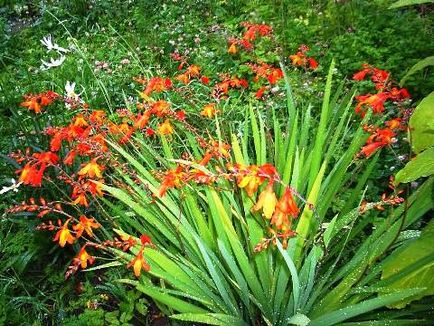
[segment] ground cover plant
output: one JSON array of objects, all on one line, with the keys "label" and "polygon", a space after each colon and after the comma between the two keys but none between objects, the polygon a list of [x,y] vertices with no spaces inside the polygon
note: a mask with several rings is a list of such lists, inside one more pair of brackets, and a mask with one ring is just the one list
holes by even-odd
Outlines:
[{"label": "ground cover plant", "polygon": [[[294,2],[291,14],[284,15],[287,3],[251,4],[186,3],[166,2],[157,8],[144,2],[80,2],[70,4],[59,2],[40,7],[21,3],[4,8],[10,27],[22,10],[35,15],[31,31],[38,31],[25,55],[31,68],[15,77],[24,85],[3,83],[6,123],[3,131],[7,139],[2,146],[4,174],[2,232],[2,320],[7,324],[116,324],[182,324],[243,325],[426,324],[432,323],[433,269],[432,232],[433,185],[432,172],[432,95],[425,91],[430,86],[429,64],[417,64],[406,76],[392,63],[386,64],[376,56],[350,55],[332,44],[372,40],[367,34],[344,36],[348,21],[340,21],[340,13],[348,10],[354,21],[363,22],[361,11],[389,7],[386,2],[370,5]],[[411,28],[431,22],[430,7],[399,12],[385,11],[386,17],[419,17]],[[6,41],[2,79],[21,63],[12,60],[14,37]],[[417,39],[412,50],[422,47],[427,55],[431,46]],[[300,26],[307,26],[303,14],[315,25],[297,35]],[[324,11],[327,21],[312,17],[312,10]],[[388,57],[396,44],[378,51]],[[144,36],[131,33],[130,29],[148,31]],[[197,13],[211,12],[201,21]],[[336,37],[328,44],[322,43],[332,34]],[[319,28],[327,23],[327,29],[318,35]],[[285,17],[272,17],[273,10]],[[371,50],[365,43],[360,52]],[[406,37],[395,38],[404,45]],[[56,33],[46,33],[56,25]],[[24,316],[12,313],[18,308]]]}]

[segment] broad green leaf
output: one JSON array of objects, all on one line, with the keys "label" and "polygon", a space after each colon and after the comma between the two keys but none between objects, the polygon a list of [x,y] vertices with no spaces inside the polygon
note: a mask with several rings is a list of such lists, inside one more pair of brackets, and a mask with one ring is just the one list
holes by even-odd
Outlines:
[{"label": "broad green leaf", "polygon": [[409,70],[401,80],[400,82],[400,86],[402,87],[408,78],[415,73],[429,66],[434,66],[434,56],[431,56],[421,60],[414,65]]},{"label": "broad green leaf", "polygon": [[293,291],[292,292],[294,303],[294,312],[295,314],[298,309],[300,292],[300,284],[297,269],[293,261],[288,254],[286,250],[284,250],[280,242],[278,240],[276,243],[279,250],[282,255],[291,275]]},{"label": "broad green leaf", "polygon": [[309,238],[311,229],[312,221],[315,217],[314,212],[310,206],[312,205],[316,205],[322,182],[327,164],[324,162],[322,166],[315,179],[314,183],[307,199],[307,201],[310,205],[305,205],[305,207],[301,215],[300,220],[298,224],[296,229],[297,235],[293,258],[297,266],[301,265],[300,264],[300,259],[305,242]]},{"label": "broad green leaf", "polygon": [[310,326],[326,326],[339,324],[343,321],[370,311],[392,304],[399,302],[407,298],[418,294],[424,290],[420,289],[408,289],[401,292],[380,296],[376,298],[367,300],[357,304],[353,305],[327,313],[311,321]]},{"label": "broad green leaf", "polygon": [[184,299],[180,299],[169,294],[165,293],[163,289],[160,289],[148,284],[144,285],[140,284],[135,288],[139,291],[151,297],[155,300],[167,305],[177,311],[184,313],[203,313],[207,311],[200,307],[193,304],[189,303]]},{"label": "broad green leaf", "polygon": [[331,221],[328,225],[323,237],[324,239],[324,244],[327,249],[328,245],[329,244],[332,237],[332,234],[336,220],[338,216],[337,214]]},{"label": "broad green leaf", "polygon": [[427,148],[434,146],[434,91],[426,97],[421,101],[414,111],[409,121],[412,148],[415,153],[418,153],[422,151]]},{"label": "broad green leaf", "polygon": [[336,61],[332,60],[329,70],[327,78],[326,85],[323,98],[322,108],[320,116],[320,121],[316,135],[314,148],[312,153],[313,157],[312,159],[312,163],[309,175],[309,183],[308,190],[310,191],[316,182],[317,175],[320,168],[324,150],[324,144],[326,139],[327,129],[329,124],[330,108],[330,99],[332,83],[333,75],[335,67],[335,62]]},{"label": "broad green leaf", "polygon": [[183,314],[178,314],[170,316],[170,318],[178,320],[185,321],[200,323],[211,325],[228,326],[226,325],[243,326],[249,325],[241,319],[237,317],[229,315],[212,313],[200,313],[202,314],[194,313],[187,313]]},{"label": "broad green leaf", "polygon": [[303,314],[297,313],[297,314],[293,316],[288,320],[288,324],[291,325],[303,326],[307,326],[310,322],[310,320],[307,316]]},{"label": "broad green leaf", "polygon": [[389,8],[390,9],[400,8],[402,7],[414,5],[418,5],[426,3],[433,3],[434,1],[432,0],[399,0],[391,5]]},{"label": "broad green leaf", "polygon": [[421,177],[426,177],[434,174],[434,148],[430,148],[422,152],[409,162],[406,165],[403,169],[398,172],[395,178],[395,184],[403,183],[407,183],[418,179]]},{"label": "broad green leaf", "polygon": [[256,157],[256,163],[260,165],[265,163],[265,161],[262,161],[262,157],[261,153],[262,153],[261,147],[262,149],[261,135],[257,119],[256,118],[255,112],[252,106],[250,104],[249,109],[250,107],[250,119],[253,137],[255,153]]},{"label": "broad green leaf", "polygon": [[[420,238],[409,243],[404,250],[398,250],[391,254],[396,256],[390,260],[385,265],[382,274],[382,279],[387,279],[398,273],[415,262],[427,256],[434,254],[434,220],[432,220],[424,229]],[[426,290],[414,296],[409,297],[402,301],[391,306],[394,308],[403,308],[410,302],[421,298],[428,295],[434,295],[434,278],[431,276],[434,275],[434,260],[430,259],[431,262],[415,270],[406,276],[389,285],[384,287],[384,292],[391,291],[399,292],[411,288],[421,288],[425,286]]]},{"label": "broad green leaf", "polygon": [[87,268],[83,271],[87,272],[92,271],[99,270],[107,268],[122,266],[123,264],[121,262],[117,261],[113,261],[111,262],[99,265],[94,267]]}]

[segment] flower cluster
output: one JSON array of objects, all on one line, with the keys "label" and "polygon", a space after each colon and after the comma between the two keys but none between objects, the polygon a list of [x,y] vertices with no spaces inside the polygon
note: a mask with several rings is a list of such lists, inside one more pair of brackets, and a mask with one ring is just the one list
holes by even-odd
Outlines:
[{"label": "flower cluster", "polygon": [[[368,109],[372,109],[373,114],[377,116],[386,115],[391,118],[384,122],[385,127],[365,126],[364,128],[366,132],[370,133],[365,145],[357,156],[371,157],[378,149],[391,145],[397,141],[397,132],[406,130],[406,122],[404,118],[406,114],[404,107],[411,94],[404,88],[397,88],[390,79],[390,73],[386,71],[364,64],[362,70],[353,75],[353,79],[357,81],[361,81],[369,78],[374,85],[377,92],[376,94],[368,94],[356,96],[356,103],[355,112],[362,117],[364,117]],[[387,112],[385,105],[388,101],[392,102],[395,106],[390,106]]]},{"label": "flower cluster", "polygon": [[246,30],[243,35],[240,39],[234,38],[229,38],[229,43],[228,54],[235,54],[239,51],[237,45],[242,47],[246,50],[251,51],[253,48],[253,42],[259,37],[263,37],[272,35],[272,29],[270,26],[263,24],[255,24],[247,22],[240,23]]},{"label": "flower cluster", "polygon": [[[170,188],[181,188],[189,182],[208,185],[215,184],[220,180],[225,180],[235,183],[240,189],[244,189],[248,197],[252,198],[257,194],[260,187],[266,185],[258,195],[256,203],[252,208],[252,212],[262,211],[263,215],[269,222],[269,226],[268,230],[272,237],[262,239],[261,243],[256,246],[255,251],[265,250],[269,244],[279,238],[283,240],[283,243],[286,247],[288,239],[296,234],[292,229],[292,220],[298,216],[299,209],[293,197],[294,191],[290,187],[283,184],[278,173],[273,165],[268,163],[260,166],[254,165],[247,166],[238,164],[227,163],[224,169],[220,168],[216,168],[216,173],[210,172],[210,169],[200,168],[201,166],[205,167],[209,163],[211,158],[217,158],[219,157],[228,158],[229,154],[227,151],[228,145],[222,144],[219,149],[213,152],[207,152],[203,159],[196,163],[192,162],[189,164],[183,163],[172,169],[157,176],[162,180],[158,195],[162,198]],[[274,190],[276,185],[284,186],[284,191],[282,196],[278,198]]]},{"label": "flower cluster", "polygon": [[259,89],[256,92],[255,97],[261,100],[267,90],[268,90],[280,80],[283,78],[283,72],[280,68],[276,68],[269,64],[263,63],[259,64],[249,63],[246,65],[255,73],[255,77],[253,79],[254,82],[257,83],[263,80],[265,80],[269,83],[266,85],[261,84]]},{"label": "flower cluster", "polygon": [[400,103],[410,98],[409,92],[404,88],[393,87],[393,83],[389,80],[390,73],[386,71],[364,64],[362,70],[353,75],[353,79],[357,81],[361,81],[369,77],[374,84],[377,91],[377,94],[368,94],[356,96],[357,106],[356,104],[355,112],[363,117],[366,113],[366,109],[372,109],[374,114],[379,114],[383,113],[385,109],[384,104],[389,100],[399,104]]},{"label": "flower cluster", "polygon": [[59,98],[59,94],[56,93],[52,91],[48,91],[46,92],[34,95],[30,94],[25,96],[25,101],[23,101],[20,105],[27,108],[31,111],[33,111],[36,113],[41,113],[43,108],[53,103],[53,101]]},{"label": "flower cluster", "polygon": [[297,53],[289,56],[289,60],[290,59],[293,66],[298,67],[308,68],[313,70],[317,69],[318,65],[318,63],[313,57],[309,57],[306,53],[310,50],[308,46],[307,46],[303,44],[299,46],[298,51]]}]

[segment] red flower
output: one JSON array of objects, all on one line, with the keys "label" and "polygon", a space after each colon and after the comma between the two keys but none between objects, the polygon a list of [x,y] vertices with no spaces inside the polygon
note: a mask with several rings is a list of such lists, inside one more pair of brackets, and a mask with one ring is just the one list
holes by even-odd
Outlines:
[{"label": "red flower", "polygon": [[318,62],[313,58],[308,58],[309,65],[312,70],[313,70],[317,69],[318,65]]},{"label": "red flower", "polygon": [[39,163],[56,164],[58,162],[59,158],[55,153],[51,152],[42,152],[40,153],[34,153],[33,156],[34,157],[38,160],[38,164]]},{"label": "red flower", "polygon": [[179,110],[175,112],[175,115],[178,120],[183,121],[185,120],[186,116],[185,111],[183,110]]},{"label": "red flower", "polygon": [[151,136],[155,135],[155,131],[151,128],[147,128],[145,131],[145,132],[147,136]]},{"label": "red flower", "polygon": [[45,164],[42,164],[38,171],[36,166],[29,163],[27,163],[24,167],[23,169],[17,171],[18,173],[21,172],[20,176],[19,181],[24,183],[25,185],[29,185],[37,187],[41,186],[43,174],[45,169]]},{"label": "red flower", "polygon": [[291,222],[288,216],[290,216],[293,218],[297,217],[299,210],[293,198],[291,190],[289,187],[287,187],[284,194],[277,203],[275,212],[272,217],[271,223],[275,225],[277,229],[281,229],[281,230],[285,231],[289,230],[291,226]]},{"label": "red flower", "polygon": [[255,95],[256,99],[262,99],[263,96],[265,91],[267,90],[267,87],[266,86],[262,86],[256,93]]},{"label": "red flower", "polygon": [[368,158],[380,148],[382,148],[394,142],[396,140],[392,137],[395,137],[395,133],[390,129],[388,128],[384,128],[386,129],[376,129],[373,134],[369,137],[364,147],[362,147],[361,152],[359,155],[362,154],[367,158]]},{"label": "red flower", "polygon": [[388,93],[382,92],[373,95],[371,94],[356,96],[356,100],[358,103],[355,109],[355,112],[364,116],[365,112],[365,108],[366,106],[372,108],[373,112],[377,114],[382,113],[384,110],[384,104],[389,97]]},{"label": "red flower", "polygon": [[283,78],[283,74],[282,70],[277,68],[273,68],[269,74],[268,74],[267,78],[270,84],[272,84],[272,85],[276,83],[282,78]]}]

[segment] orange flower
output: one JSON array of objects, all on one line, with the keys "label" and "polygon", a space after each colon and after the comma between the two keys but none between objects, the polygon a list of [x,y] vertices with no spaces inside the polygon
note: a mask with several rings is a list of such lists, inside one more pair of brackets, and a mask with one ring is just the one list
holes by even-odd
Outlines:
[{"label": "orange flower", "polygon": [[167,101],[163,100],[158,100],[160,101],[156,101],[152,106],[150,113],[152,113],[158,116],[158,117],[162,117],[167,114],[170,107],[170,105]]},{"label": "orange flower", "polygon": [[143,93],[145,96],[149,96],[153,91],[158,92],[165,91],[171,88],[172,87],[172,83],[170,79],[168,78],[156,77],[152,77],[149,81],[149,82],[146,88]]},{"label": "orange flower", "polygon": [[255,96],[257,100],[258,98],[258,100],[262,98],[264,94],[264,93],[268,88],[267,86],[263,86],[256,92]]},{"label": "orange flower", "polygon": [[289,57],[291,61],[292,65],[297,66],[304,66],[306,62],[306,59],[304,54],[300,52],[297,52],[297,54],[291,55]]},{"label": "orange flower", "polygon": [[166,119],[164,122],[164,123],[158,125],[158,131],[160,135],[170,135],[172,134],[174,130],[172,124],[171,126],[170,120]]},{"label": "orange flower", "polygon": [[406,128],[400,123],[402,123],[402,119],[400,118],[395,118],[385,122],[385,125],[392,130],[395,129],[401,129]]},{"label": "orange flower", "polygon": [[100,227],[100,224],[96,222],[94,218],[87,218],[86,216],[82,215],[79,219],[79,223],[73,226],[74,231],[76,231],[76,236],[77,238],[81,237],[84,231],[86,232],[88,236],[92,237],[94,236],[92,228],[96,229]]},{"label": "orange flower", "polygon": [[376,89],[383,89],[386,85],[387,81],[389,77],[389,73],[387,71],[376,68],[371,66],[367,64],[362,65],[363,69],[362,70],[358,72],[353,75],[353,80],[360,81],[366,79],[366,75],[371,75],[371,81],[375,83]]},{"label": "orange flower", "polygon": [[103,186],[103,184],[100,179],[100,181],[88,180],[85,184],[85,189],[93,195],[103,196],[102,188]]},{"label": "orange flower", "polygon": [[40,113],[42,108],[52,103],[55,99],[59,97],[60,96],[56,93],[52,91],[47,91],[47,92],[35,95],[29,95],[25,96],[26,101],[22,102],[20,105],[27,108],[32,111],[32,110],[36,113]]},{"label": "orange flower", "polygon": [[81,192],[81,193],[74,195],[73,193],[72,199],[75,199],[72,202],[72,204],[77,205],[81,205],[86,207],[89,206],[86,196],[84,192]]},{"label": "orange flower", "polygon": [[56,234],[53,240],[54,241],[59,241],[59,245],[62,247],[64,247],[66,243],[73,244],[75,240],[75,239],[71,234],[69,229],[68,228],[68,223],[69,223],[71,219],[68,219],[58,232]]},{"label": "orange flower", "polygon": [[132,260],[131,260],[127,266],[127,268],[133,267],[134,273],[136,277],[139,277],[142,269],[146,271],[148,271],[150,270],[150,266],[149,265],[146,261],[143,256],[143,250],[140,250],[137,256]]},{"label": "orange flower", "polygon": [[318,62],[313,58],[308,58],[309,65],[312,70],[313,70],[317,69],[318,65]]},{"label": "orange flower", "polygon": [[175,79],[182,83],[186,85],[187,84],[191,81],[190,80],[187,74],[183,73],[185,74],[181,74],[175,77]]},{"label": "orange flower", "polygon": [[40,153],[34,153],[33,156],[34,157],[37,159],[39,163],[55,164],[58,162],[59,158],[55,153],[51,152],[42,152]]},{"label": "orange flower", "polygon": [[196,65],[191,65],[187,68],[186,72],[189,77],[196,77],[200,75],[200,67]]},{"label": "orange flower", "polygon": [[163,197],[169,188],[179,187],[184,176],[185,176],[185,172],[183,170],[182,166],[179,166],[175,169],[167,171],[160,186],[160,188],[158,194],[159,197]]},{"label": "orange flower", "polygon": [[88,254],[88,253],[85,249],[86,245],[82,247],[76,258],[80,263],[82,269],[83,269],[87,268],[88,264],[91,265],[94,263],[95,259],[95,258]]},{"label": "orange flower", "polygon": [[383,129],[377,129],[368,139],[365,146],[362,147],[361,152],[359,155],[362,154],[366,156],[366,158],[368,158],[378,149],[386,146],[394,142],[394,138],[395,134],[391,129],[387,128]]},{"label": "orange flower", "polygon": [[272,83],[272,85],[276,83],[282,78],[283,78],[283,73],[281,69],[277,68],[273,68],[270,73],[267,77],[268,80],[271,85]]},{"label": "orange flower", "polygon": [[99,145],[101,151],[104,152],[108,151],[108,147],[106,143],[106,139],[104,135],[102,134],[95,134],[95,135],[91,137],[90,141],[91,141],[95,143],[95,145]]},{"label": "orange flower", "polygon": [[78,114],[74,119],[74,126],[84,127],[88,126],[88,124],[86,120],[82,114]]},{"label": "orange flower", "polygon": [[207,105],[203,107],[202,111],[200,113],[201,115],[206,117],[209,118],[213,118],[215,114],[219,112],[215,107],[215,103],[210,103],[212,104],[207,104]]},{"label": "orange flower", "polygon": [[293,198],[291,190],[289,187],[287,187],[284,194],[278,202],[277,205],[277,209],[280,211],[293,217],[297,217],[299,210]]},{"label": "orange flower", "polygon": [[318,66],[318,62],[313,58],[306,55],[307,51],[309,51],[309,47],[303,44],[299,47],[299,51],[295,54],[289,56],[290,59],[292,63],[292,65],[297,66],[308,68],[315,70]]},{"label": "orange flower", "polygon": [[261,209],[263,209],[263,213],[266,218],[270,219],[274,212],[276,206],[277,200],[277,198],[273,189],[273,184],[274,183],[270,182],[269,183],[265,189],[260,194],[257,203],[253,206],[253,211],[257,211]]},{"label": "orange flower", "polygon": [[64,138],[63,132],[59,131],[55,132],[57,133],[54,133],[50,142],[50,150],[56,152],[61,148],[62,141]]},{"label": "orange flower", "polygon": [[147,125],[149,121],[151,112],[149,111],[147,111],[143,114],[138,114],[134,122],[134,128],[141,129],[142,129],[147,126]]},{"label": "orange flower", "polygon": [[39,170],[37,169],[35,165],[31,165],[30,163],[27,163],[24,167],[23,169],[17,171],[18,173],[21,172],[20,176],[19,181],[24,183],[25,185],[29,185],[37,187],[40,187],[42,182],[43,173],[45,169],[45,164],[42,164]]},{"label": "orange flower", "polygon": [[31,112],[32,110],[36,113],[40,113],[41,111],[42,106],[41,106],[39,101],[37,97],[32,97],[25,101],[20,104],[23,107],[27,107]]},{"label": "orange flower", "polygon": [[236,47],[235,43],[232,43],[228,49],[228,53],[232,55],[236,54],[238,51],[237,47]]},{"label": "orange flower", "polygon": [[284,231],[289,230],[291,226],[291,220],[287,218],[290,216],[294,218],[298,216],[299,210],[293,198],[292,193],[288,186],[285,191],[285,192],[276,205],[276,209],[273,215],[270,223],[275,225],[277,229],[280,229]]},{"label": "orange flower", "polygon": [[102,171],[104,168],[97,163],[97,159],[93,159],[83,167],[78,173],[78,175],[83,176],[87,176],[90,178],[95,178],[93,177],[102,178]]},{"label": "orange flower", "polygon": [[358,103],[355,109],[355,112],[363,117],[365,113],[364,107],[367,106],[371,108],[372,108],[373,112],[378,114],[383,112],[384,110],[384,104],[388,98],[388,94],[384,92],[383,92],[378,93],[373,95],[369,94],[366,95],[356,96],[356,100]]},{"label": "orange flower", "polygon": [[106,115],[104,111],[102,110],[97,110],[93,111],[89,118],[89,120],[93,123],[101,124],[104,122]]},{"label": "orange flower", "polygon": [[384,147],[386,145],[381,142],[375,142],[366,145],[362,147],[361,152],[367,158],[368,158],[380,148]]}]

